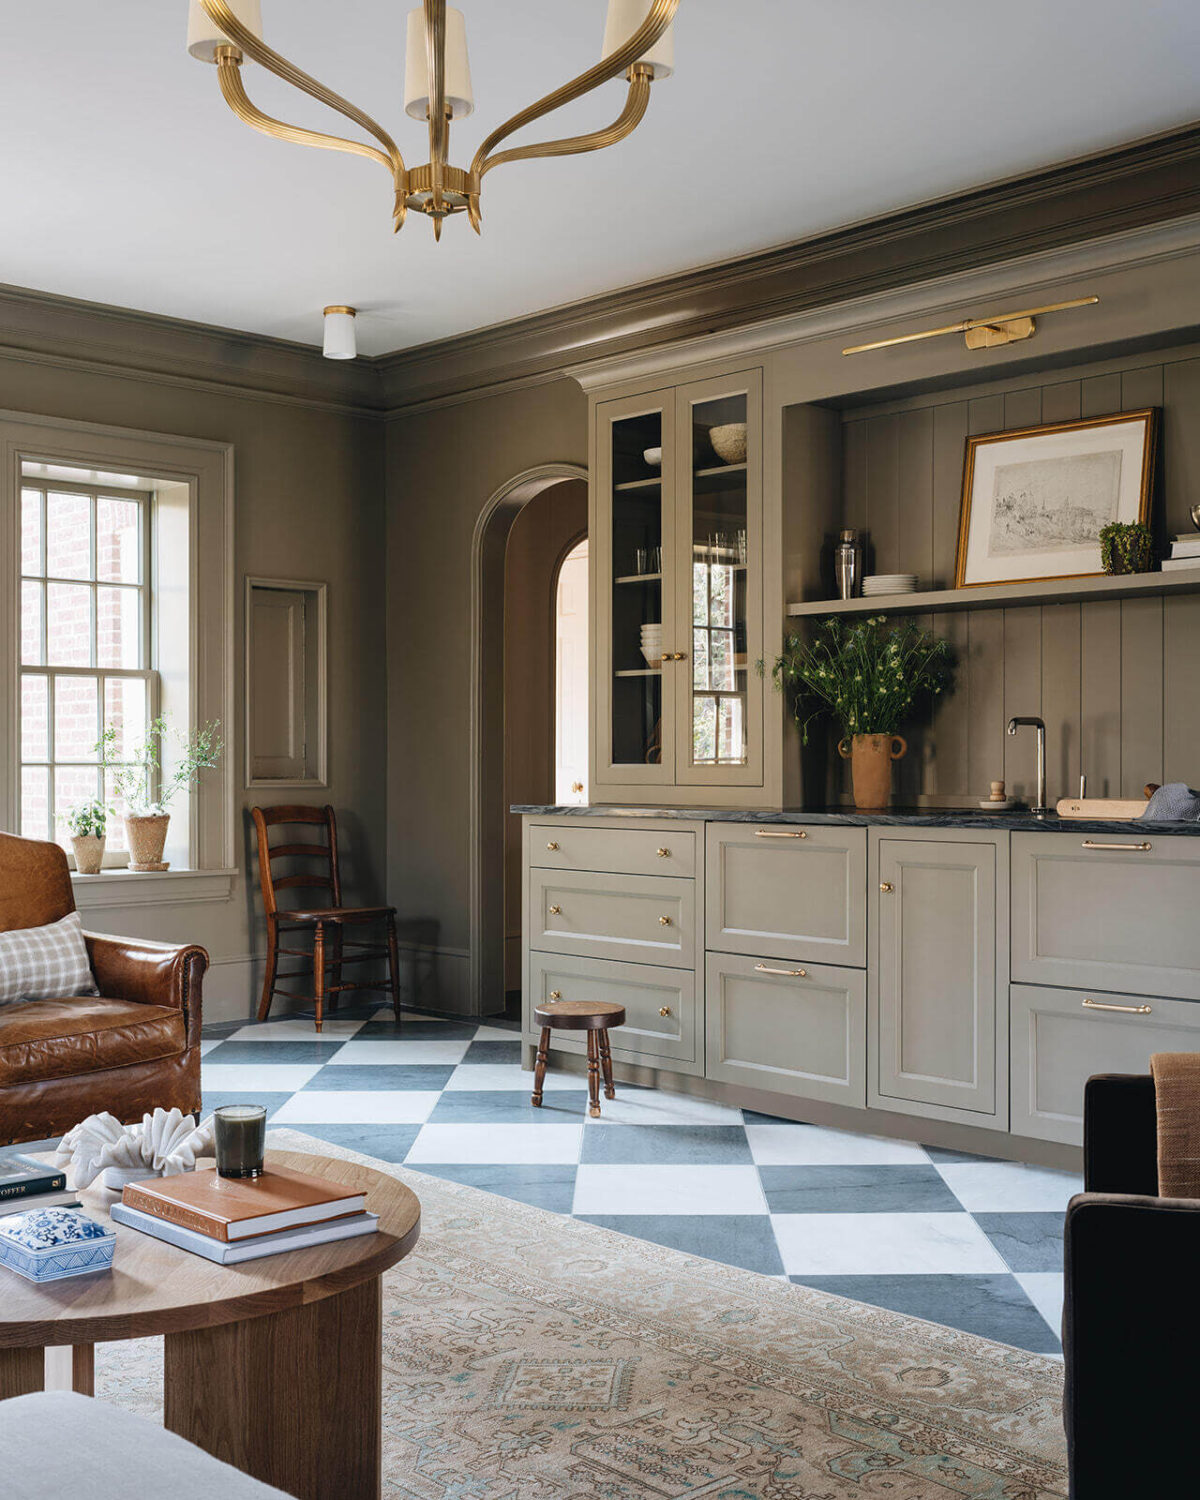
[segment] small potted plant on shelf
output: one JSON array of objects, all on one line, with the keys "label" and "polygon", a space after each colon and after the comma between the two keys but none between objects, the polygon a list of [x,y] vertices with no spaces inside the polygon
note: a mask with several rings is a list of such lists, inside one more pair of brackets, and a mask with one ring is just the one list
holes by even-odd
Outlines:
[{"label": "small potted plant on shelf", "polygon": [[1099,535],[1102,564],[1105,573],[1109,575],[1125,575],[1151,572],[1153,563],[1154,547],[1153,536],[1148,526],[1143,523],[1110,522],[1101,529]]},{"label": "small potted plant on shelf", "polygon": [[790,635],[771,672],[777,687],[788,694],[806,745],[812,720],[828,712],[839,730],[838,754],[851,761],[854,803],[860,809],[884,809],[891,800],[893,762],[907,751],[907,741],[897,732],[919,698],[942,693],[949,684],[952,662],[950,645],[909,622],[891,627],[885,616],[876,616],[847,625],[836,616],[821,621],[811,639]]},{"label": "small potted plant on shelf", "polygon": [[[164,716],[152,721],[146,738],[119,757],[118,728],[108,724],[97,746],[102,765],[110,771],[114,791],[125,810],[123,820],[130,853],[129,869],[136,872],[151,872],[167,870],[163,855],[170,819],[169,804],[182,791],[195,784],[202,770],[217,767],[224,747],[219,735],[220,721],[213,721],[187,734],[173,730]],[[169,737],[175,741],[175,754],[171,756],[165,785],[157,786],[163,767],[163,741]]]},{"label": "small potted plant on shelf", "polygon": [[77,872],[83,875],[100,874],[106,843],[108,809],[102,801],[94,799],[74,806],[59,816],[69,831]]}]

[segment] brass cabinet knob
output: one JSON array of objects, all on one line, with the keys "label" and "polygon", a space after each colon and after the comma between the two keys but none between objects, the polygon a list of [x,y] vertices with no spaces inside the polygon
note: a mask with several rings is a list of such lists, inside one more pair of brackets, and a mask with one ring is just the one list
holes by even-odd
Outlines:
[{"label": "brass cabinet knob", "polygon": [[560,915],[562,910],[560,905],[555,904],[550,906],[549,911],[550,915]]},{"label": "brass cabinet knob", "polygon": [[666,927],[671,925],[671,917],[662,914],[659,918],[659,922],[661,926]]},{"label": "brass cabinet knob", "polygon": [[880,883],[880,889],[881,893],[892,893],[894,889],[893,883],[885,881]]},{"label": "brass cabinet knob", "polygon": [[663,652],[660,657],[660,662],[665,664],[673,660],[672,654],[668,652]]},{"label": "brass cabinet knob", "polygon": [[656,850],[657,857],[666,858],[670,856],[670,849],[665,847],[661,847]]},{"label": "brass cabinet knob", "polygon": [[549,841],[546,846],[546,849],[551,852],[558,851],[560,846],[557,841]]},{"label": "brass cabinet knob", "polygon": [[686,653],[680,652],[672,653],[672,660],[677,661],[682,661],[686,659]]},{"label": "brass cabinet knob", "polygon": [[573,781],[571,788],[572,792],[577,793],[583,792],[584,788],[583,782],[579,781]]},{"label": "brass cabinet knob", "polygon": [[669,1017],[671,1014],[671,1008],[668,1006],[664,1006],[659,1008],[659,1017]]},{"label": "brass cabinet knob", "polygon": [[549,997],[551,1001],[559,1001],[562,997],[562,993],[558,990],[552,990]]}]

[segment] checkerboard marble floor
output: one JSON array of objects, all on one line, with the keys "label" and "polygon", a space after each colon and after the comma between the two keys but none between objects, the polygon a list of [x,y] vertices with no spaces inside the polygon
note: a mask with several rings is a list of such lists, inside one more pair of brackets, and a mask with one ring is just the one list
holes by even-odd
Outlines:
[{"label": "checkerboard marble floor", "polygon": [[513,1023],[477,1024],[406,1014],[399,1032],[388,1008],[338,1012],[317,1038],[309,1019],[206,1029],[202,1073],[205,1109],[249,1099],[267,1104],[271,1121],[368,1154],[695,1254],[837,1293],[1040,1353],[1059,1353],[1062,1221],[1066,1203],[1082,1182],[1066,1173],[786,1121],[664,1091],[621,1085],[599,1121],[587,1119],[585,1082],[550,1065],[542,1109],[530,1106],[531,1074],[521,1071],[519,1031]]}]

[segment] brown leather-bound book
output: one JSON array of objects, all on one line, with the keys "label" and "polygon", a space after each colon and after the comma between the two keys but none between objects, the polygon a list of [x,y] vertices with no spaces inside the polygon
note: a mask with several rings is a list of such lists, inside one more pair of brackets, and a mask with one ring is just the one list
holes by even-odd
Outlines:
[{"label": "brown leather-bound book", "polygon": [[341,1188],[336,1182],[283,1168],[274,1168],[257,1178],[221,1178],[213,1168],[127,1184],[122,1191],[124,1204],[217,1240],[229,1242],[364,1211],[365,1195],[359,1190]]}]

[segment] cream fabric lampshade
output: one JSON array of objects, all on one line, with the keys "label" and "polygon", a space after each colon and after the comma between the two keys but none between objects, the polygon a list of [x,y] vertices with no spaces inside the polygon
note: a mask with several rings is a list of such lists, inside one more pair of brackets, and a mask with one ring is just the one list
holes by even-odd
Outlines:
[{"label": "cream fabric lampshade", "polygon": [[355,310],[341,305],[325,308],[324,322],[323,354],[325,358],[340,360],[354,359],[357,355],[355,316]]},{"label": "cream fabric lampshade", "polygon": [[[209,18],[198,0],[190,0],[188,23],[187,49],[193,57],[205,62],[215,63],[215,50],[220,46],[229,44],[229,40]],[[262,30],[260,0],[228,0],[230,8],[236,17],[261,40]]]},{"label": "cream fabric lampshade", "polygon": [[[462,11],[447,5],[446,12],[445,90],[447,103],[456,121],[473,113],[474,103],[466,39],[465,22]],[[406,114],[423,122],[428,119],[429,104],[428,56],[424,13],[422,9],[410,10],[407,19],[404,98]]]},{"label": "cream fabric lampshade", "polygon": [[[652,0],[609,0],[602,56],[607,58],[632,36],[645,20],[651,7]],[[638,61],[653,65],[655,81],[669,77],[674,70],[673,21],[662,36]]]}]

